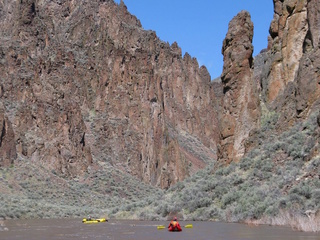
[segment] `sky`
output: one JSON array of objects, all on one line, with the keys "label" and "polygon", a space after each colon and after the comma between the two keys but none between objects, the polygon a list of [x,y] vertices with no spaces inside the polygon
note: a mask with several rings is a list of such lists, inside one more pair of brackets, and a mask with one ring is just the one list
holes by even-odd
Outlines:
[{"label": "sky", "polygon": [[[159,39],[170,44],[177,42],[182,51],[183,56],[187,51],[193,57],[197,58],[199,66],[204,65],[207,67],[212,79],[220,76],[222,72],[223,62],[223,56],[221,52],[223,41],[227,33],[229,21],[242,10],[246,10],[250,13],[254,28],[253,44],[254,48],[253,56],[255,56],[263,49],[267,47],[267,42],[270,24],[273,17],[273,0],[123,0],[130,13],[138,18],[145,30],[151,30],[155,31]],[[115,0],[116,3],[120,3],[120,0]]]}]

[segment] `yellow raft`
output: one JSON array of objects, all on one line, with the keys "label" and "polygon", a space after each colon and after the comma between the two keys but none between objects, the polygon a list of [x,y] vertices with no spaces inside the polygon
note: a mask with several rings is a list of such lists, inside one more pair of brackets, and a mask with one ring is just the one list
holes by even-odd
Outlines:
[{"label": "yellow raft", "polygon": [[87,219],[85,218],[81,221],[84,223],[95,223],[106,222],[108,221],[104,218],[94,219]]}]

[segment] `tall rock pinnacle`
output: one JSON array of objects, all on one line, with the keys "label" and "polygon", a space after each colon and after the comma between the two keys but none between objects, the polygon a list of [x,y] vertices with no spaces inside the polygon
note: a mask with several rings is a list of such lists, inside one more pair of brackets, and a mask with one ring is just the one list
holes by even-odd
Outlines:
[{"label": "tall rock pinnacle", "polygon": [[253,50],[252,42],[253,34],[253,24],[250,15],[247,11],[242,11],[236,16],[235,16],[229,24],[229,29],[223,43],[222,52],[224,59],[223,73],[221,77],[222,81],[224,94],[223,99],[223,112],[220,120],[221,138],[221,142],[219,150],[219,158],[228,162],[234,161],[238,161],[245,152],[244,142],[249,135],[249,132],[257,126],[260,115],[259,98],[257,85],[253,78],[252,68],[253,60],[252,56]]}]

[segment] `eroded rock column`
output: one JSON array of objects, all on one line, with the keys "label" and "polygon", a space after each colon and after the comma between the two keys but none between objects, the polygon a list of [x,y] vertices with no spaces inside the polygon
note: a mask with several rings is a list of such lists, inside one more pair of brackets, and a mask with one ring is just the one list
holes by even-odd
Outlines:
[{"label": "eroded rock column", "polygon": [[221,77],[222,81],[224,94],[223,99],[223,113],[220,120],[221,136],[221,142],[219,150],[219,159],[228,162],[237,161],[242,157],[245,152],[245,141],[249,135],[250,131],[257,126],[260,115],[259,97],[256,82],[253,78],[252,67],[253,61],[252,57],[253,49],[252,43],[253,33],[253,25],[249,12],[243,11],[236,15],[229,24],[229,29],[223,44],[222,53],[224,57],[224,61],[223,72]]}]

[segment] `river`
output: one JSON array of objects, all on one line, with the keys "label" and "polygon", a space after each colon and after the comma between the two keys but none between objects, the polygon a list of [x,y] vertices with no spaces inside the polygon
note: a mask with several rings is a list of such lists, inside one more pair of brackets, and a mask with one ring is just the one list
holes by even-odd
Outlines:
[{"label": "river", "polygon": [[52,219],[45,219],[43,220],[8,220],[4,222],[6,230],[0,232],[0,240],[7,240],[70,240],[74,239],[115,240],[175,240],[179,239],[186,240],[276,240],[320,240],[320,234],[314,233],[307,233],[294,231],[289,228],[283,227],[261,226],[250,226],[243,224],[215,222],[194,222],[190,221],[184,222],[180,222],[181,226],[192,224],[194,228],[183,228],[182,232],[168,232],[167,229],[158,230],[156,226],[161,225],[167,226],[169,222],[161,221],[157,222],[149,221],[123,221],[111,220],[108,222],[93,224],[83,224],[80,219],[64,219],[60,220]]}]

